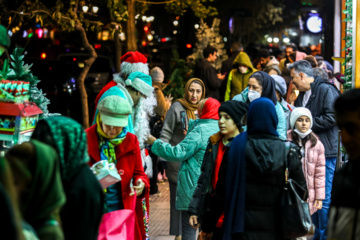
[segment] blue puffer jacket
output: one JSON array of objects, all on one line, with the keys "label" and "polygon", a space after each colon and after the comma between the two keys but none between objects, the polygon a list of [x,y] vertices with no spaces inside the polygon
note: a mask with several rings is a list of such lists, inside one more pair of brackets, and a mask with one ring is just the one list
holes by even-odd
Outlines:
[{"label": "blue puffer jacket", "polygon": [[198,181],[198,179],[201,173],[201,167],[205,151],[209,141],[209,137],[219,131],[218,121],[213,119],[203,119],[191,120],[190,118],[189,125],[189,130],[184,140],[175,146],[170,146],[172,144],[166,143],[159,139],[156,140],[152,146],[151,151],[158,156],[170,161],[177,162],[181,162],[178,175],[177,183],[176,210],[188,210],[188,208]]},{"label": "blue puffer jacket", "polygon": [[[284,111],[280,103],[278,101],[275,106],[275,110],[278,118],[277,133],[278,131],[279,136],[282,140],[286,140],[287,129],[286,118]],[[232,100],[242,101],[243,102],[247,102],[248,96],[248,86],[244,91],[234,97]]]}]

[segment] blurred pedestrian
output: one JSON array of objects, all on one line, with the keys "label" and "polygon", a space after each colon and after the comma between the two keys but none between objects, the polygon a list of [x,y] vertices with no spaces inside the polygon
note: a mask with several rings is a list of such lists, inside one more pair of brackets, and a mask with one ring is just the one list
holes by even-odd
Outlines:
[{"label": "blurred pedestrian", "polygon": [[203,55],[204,59],[199,60],[196,64],[195,70],[194,73],[194,77],[201,79],[204,83],[206,90],[206,97],[210,97],[214,98],[218,100],[220,99],[220,95],[219,88],[222,84],[225,78],[225,75],[221,74],[222,73],[217,74],[215,67],[211,64],[216,62],[218,52],[216,48],[209,46],[203,50]]},{"label": "blurred pedestrian", "polygon": [[360,216],[359,212],[360,206],[360,198],[359,194],[360,188],[360,111],[360,89],[351,89],[342,94],[335,102],[334,109],[335,107],[337,125],[341,131],[341,140],[349,159],[342,168],[335,173],[333,185],[330,214],[329,218],[328,237],[329,239],[344,240],[360,240]]},{"label": "blurred pedestrian", "polygon": [[178,186],[176,194],[176,209],[181,211],[182,239],[191,240],[196,240],[196,230],[189,223],[189,219],[190,217],[187,211],[197,183],[201,171],[200,167],[203,160],[206,147],[210,136],[218,131],[219,131],[218,120],[219,118],[218,111],[220,104],[216,99],[208,98],[200,101],[198,108],[200,119],[189,121],[189,126],[187,135],[181,142],[174,146],[159,139],[149,136],[148,143],[152,145],[151,149],[153,153],[169,161],[177,162],[181,162],[178,178],[177,182]]},{"label": "blurred pedestrian", "polygon": [[243,52],[243,46],[242,44],[238,42],[235,42],[231,44],[230,52],[231,54],[228,59],[224,60],[222,63],[221,70],[221,74],[225,75],[225,78],[220,87],[220,100],[218,101],[223,102],[224,100],[225,94],[227,86],[228,78],[230,72],[233,68],[233,62],[240,52]]},{"label": "blurred pedestrian", "polygon": [[67,200],[60,213],[65,239],[93,239],[97,239],[98,231],[104,208],[104,194],[100,185],[94,174],[90,169],[87,163],[89,160],[86,134],[82,126],[77,122],[67,117],[61,116],[54,116],[40,120],[37,125],[31,137],[31,138],[42,142],[49,145],[55,149],[59,158],[61,173],[61,178]]},{"label": "blurred pedestrian", "polygon": [[[150,72],[150,76],[151,76],[154,89],[155,96],[157,101],[156,107],[154,108],[155,116],[152,116],[150,120],[150,133],[157,138],[160,137],[162,127],[163,127],[165,117],[168,110],[170,108],[172,99],[171,94],[167,97],[164,96],[163,91],[167,86],[167,84],[163,83],[165,77],[163,71],[158,67],[154,67]],[[153,174],[152,178],[150,178],[150,194],[154,194],[158,192],[157,182],[167,181],[166,173],[165,172],[166,166],[166,162],[158,159],[158,157],[152,153],[150,149],[152,147],[147,147],[150,156],[152,160]]]},{"label": "blurred pedestrian", "polygon": [[61,180],[60,165],[58,155],[54,149],[48,145],[33,139],[32,140],[15,146],[8,150],[5,156],[12,170],[19,198],[20,211],[25,221],[31,225],[35,230],[40,240],[65,240],[62,228],[62,224],[60,216],[60,211],[66,202],[66,198]]},{"label": "blurred pedestrian", "polygon": [[287,130],[290,129],[290,124],[289,120],[291,112],[296,108],[287,102],[285,100],[283,96],[286,96],[287,90],[285,81],[283,77],[276,75],[269,75],[274,79],[275,83],[275,90],[278,102],[280,103],[285,115],[286,121]]},{"label": "blurred pedestrian", "polygon": [[286,52],[285,50],[286,56],[286,57],[280,60],[280,62],[279,67],[281,72],[283,72],[283,70],[290,62],[291,64],[289,56],[293,53],[297,51],[298,50],[295,44],[291,43],[286,46]]},{"label": "blurred pedestrian", "polygon": [[[160,137],[161,140],[174,146],[181,142],[185,138],[187,129],[188,129],[190,119],[194,120],[198,118],[197,112],[198,104],[205,96],[205,88],[204,84],[200,79],[192,78],[186,83],[184,93],[184,98],[178,99],[172,104],[166,115]],[[169,235],[175,235],[177,240],[181,238],[181,224],[182,220],[181,211],[176,210],[175,205],[179,167],[180,163],[178,162],[166,162],[167,166],[166,172],[169,183],[170,193],[170,228]]]},{"label": "blurred pedestrian", "polygon": [[230,72],[228,76],[227,82],[227,86],[224,99],[226,101],[233,99],[234,96],[240,93],[247,87],[249,80],[249,79],[252,74],[253,73],[257,71],[253,66],[248,55],[244,52],[240,52],[234,61],[233,65],[233,69]]},{"label": "blurred pedestrian", "polygon": [[286,149],[284,141],[279,138],[276,128],[278,121],[274,103],[269,98],[260,98],[251,103],[247,114],[248,130],[240,134],[233,140],[227,157],[222,161],[215,193],[210,200],[210,204],[205,213],[202,228],[201,239],[211,239],[211,234],[214,230],[220,216],[224,211],[223,239],[260,239],[274,240],[282,239],[281,208],[279,201],[285,181],[285,161],[287,161],[289,172],[289,177],[306,189],[306,184],[300,161],[300,152],[296,144],[290,143],[290,151],[294,153],[286,159]]},{"label": "blurred pedestrian", "polygon": [[[135,236],[128,236],[137,239],[145,239],[148,229],[145,229],[144,220],[143,209],[139,209],[132,204],[134,197],[141,199],[148,196],[149,192],[149,180],[145,173],[142,165],[139,144],[135,135],[128,132],[127,126],[129,122],[128,117],[132,112],[131,107],[127,100],[119,96],[108,96],[100,100],[98,106],[99,113],[97,116],[97,123],[86,130],[89,147],[88,149],[90,158],[90,166],[101,160],[105,160],[110,163],[114,163],[121,177],[121,181],[110,186],[106,190],[105,204],[106,206],[106,212],[110,212],[123,209],[136,210],[135,232]],[[149,206],[144,204],[148,215]]]},{"label": "blurred pedestrian", "polygon": [[282,106],[278,102],[275,91],[275,82],[273,78],[266,73],[261,71],[258,71],[251,75],[249,80],[248,87],[242,92],[234,97],[233,100],[241,101],[249,104],[256,99],[261,98],[259,97],[264,97],[268,98],[274,103],[276,112],[278,117],[278,121],[277,130],[281,138],[285,140],[286,138],[286,133],[287,129],[286,124],[286,120]]},{"label": "blurred pedestrian", "polygon": [[[24,236],[30,232],[25,233],[24,227],[24,223],[20,212],[19,207],[18,195],[14,185],[15,181],[13,176],[12,171],[7,161],[2,157],[0,157],[0,204],[2,208],[0,218],[0,229],[2,233],[2,238],[5,239],[23,240],[28,239],[30,240],[32,238],[27,238]],[[37,240],[36,234],[33,229],[32,239]]]},{"label": "blurred pedestrian", "polygon": [[[230,148],[232,140],[242,131],[242,127],[245,123],[243,118],[247,111],[248,107],[246,103],[233,100],[229,100],[221,104],[219,111],[219,120],[218,122],[220,131],[210,137],[208,145],[206,149],[201,169],[201,173],[188,210],[190,217],[190,225],[196,227],[196,228],[202,225],[204,213],[208,207],[209,199],[214,193],[222,160],[227,157],[228,149]],[[223,214],[217,224],[212,239],[222,239],[222,234]]]}]

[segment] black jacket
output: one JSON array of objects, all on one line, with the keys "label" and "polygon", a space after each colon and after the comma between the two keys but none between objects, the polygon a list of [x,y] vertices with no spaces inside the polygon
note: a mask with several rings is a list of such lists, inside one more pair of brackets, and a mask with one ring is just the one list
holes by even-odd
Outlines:
[{"label": "black jacket", "polygon": [[[284,176],[285,171],[284,164],[286,152],[284,141],[277,137],[271,136],[266,136],[254,135],[248,137],[246,149],[246,176],[245,231],[239,236],[234,236],[233,239],[272,240],[282,239],[281,218],[280,216],[281,212],[280,198],[285,181]],[[204,232],[212,232],[220,215],[224,210],[226,188],[232,186],[225,186],[228,159],[224,158],[220,169],[219,176],[214,196],[211,198],[209,207],[205,212],[202,228]],[[306,189],[306,182],[303,173],[300,160],[301,159],[299,149],[295,144],[291,143],[291,151],[296,154],[290,154],[288,159],[289,173],[289,177]],[[237,147],[233,143],[231,147]]]},{"label": "black jacket", "polygon": [[346,163],[343,168],[336,172],[334,176],[332,193],[331,198],[331,205],[328,230],[329,239],[359,239],[360,217],[354,217],[354,213],[359,213],[360,209],[360,159],[352,160]]},{"label": "black jacket", "polygon": [[229,74],[233,67],[233,63],[235,59],[240,52],[238,51],[234,51],[236,52],[232,52],[231,56],[229,58],[222,62],[221,70],[221,74],[226,74],[225,80],[222,83],[219,89],[220,95],[220,100],[218,101],[223,102],[224,100],[224,98],[226,90],[228,78]]},{"label": "black jacket", "polygon": [[194,74],[194,77],[201,79],[204,83],[206,90],[206,97],[211,97],[217,99],[218,101],[220,97],[219,88],[223,81],[219,79],[218,80],[216,69],[212,66],[210,62],[204,59],[202,59],[197,62]]},{"label": "black jacket", "polygon": [[[332,84],[319,78],[317,78],[311,85],[311,95],[305,107],[309,109],[312,115],[313,121],[313,125],[312,129],[314,133],[318,135],[325,148],[325,157],[337,157],[338,129],[336,126],[335,112],[333,106],[336,99],[339,95],[338,89]],[[302,107],[302,104],[304,96],[304,92],[301,92],[296,100],[294,105],[297,107]]]},{"label": "black jacket", "polygon": [[[194,215],[198,216],[198,220],[201,225],[203,215],[205,210],[208,206],[211,196],[214,192],[212,185],[212,179],[214,167],[218,152],[219,144],[222,138],[218,141],[215,142],[211,141],[211,138],[218,135],[221,136],[219,132],[210,138],[210,141],[206,149],[201,168],[201,174],[198,181],[197,186],[194,192],[193,197],[190,203],[188,211],[190,216]],[[223,158],[226,158],[228,150],[230,147],[232,139],[228,139],[231,141],[225,146],[225,152]]]}]

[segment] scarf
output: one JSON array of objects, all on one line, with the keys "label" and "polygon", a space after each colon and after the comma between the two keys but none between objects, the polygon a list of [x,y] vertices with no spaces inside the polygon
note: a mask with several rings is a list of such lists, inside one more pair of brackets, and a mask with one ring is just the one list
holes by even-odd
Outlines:
[{"label": "scarf", "polygon": [[58,155],[54,149],[48,145],[36,140],[31,139],[31,141],[15,146],[7,152],[6,158],[10,164],[14,173],[18,173],[21,177],[24,174],[30,177],[29,183],[26,188],[21,197],[21,211],[25,221],[26,221],[36,229],[37,229],[45,225],[43,223],[55,220],[59,220],[59,213],[61,208],[65,203],[66,199],[62,184],[58,158]]},{"label": "scarf", "polygon": [[220,105],[219,101],[213,98],[208,98],[205,103],[203,108],[202,111],[200,119],[210,119],[219,120],[219,117],[218,110],[220,106]]},{"label": "scarf", "polygon": [[225,182],[225,186],[227,186],[225,190],[225,198],[224,221],[223,225],[224,232],[223,239],[232,239],[232,234],[244,232],[245,212],[245,191],[246,187],[245,156],[245,152],[247,140],[247,132],[243,132],[234,138],[230,147],[228,157],[228,162]]},{"label": "scarf", "polygon": [[67,179],[70,173],[75,169],[81,165],[89,161],[87,141],[87,137],[85,132],[83,128],[79,123],[72,119],[67,117],[61,116],[53,116],[39,121],[33,134],[32,135],[31,139],[35,139],[50,145],[56,150],[59,156],[62,178]]},{"label": "scarf", "polygon": [[276,106],[277,101],[277,97],[275,91],[275,80],[269,75],[265,72],[261,71],[256,72],[259,73],[263,76],[262,91],[261,97],[265,97],[269,98]]},{"label": "scarf", "polygon": [[99,139],[99,143],[100,157],[101,160],[106,160],[111,163],[115,163],[116,165],[116,158],[115,147],[121,144],[125,138],[127,133],[127,131],[126,127],[124,127],[121,133],[116,137],[112,139],[108,139],[108,137],[103,131],[101,127],[102,124],[100,114],[98,114],[96,119],[97,123],[97,131]]},{"label": "scarf", "polygon": [[184,98],[179,99],[174,102],[179,102],[186,110],[187,115],[188,119],[196,119],[196,116],[194,112],[197,110],[198,104],[193,104],[187,100],[190,98],[189,93],[189,88],[192,82],[195,81],[195,80],[200,82],[203,90],[202,95],[200,100],[204,99],[205,97],[205,86],[203,82],[200,79],[196,78],[191,78],[186,84],[184,92]]},{"label": "scarf", "polygon": [[274,104],[270,99],[265,97],[260,98],[255,100],[250,104],[247,117],[247,131],[249,135],[258,134],[264,134],[268,135],[279,136],[277,132],[278,117],[277,116]]}]

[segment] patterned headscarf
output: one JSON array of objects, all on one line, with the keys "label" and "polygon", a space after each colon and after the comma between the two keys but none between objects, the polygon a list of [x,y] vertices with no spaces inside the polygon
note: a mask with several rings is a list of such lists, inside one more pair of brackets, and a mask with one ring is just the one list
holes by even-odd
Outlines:
[{"label": "patterned headscarf", "polygon": [[107,135],[104,132],[101,126],[102,125],[101,118],[101,114],[98,114],[96,119],[97,123],[97,134],[99,138],[99,146],[100,156],[101,160],[107,160],[112,163],[116,163],[116,157],[115,148],[122,143],[126,136],[127,132],[127,127],[123,127],[123,128],[120,134],[116,137],[112,139],[109,139]]},{"label": "patterned headscarf", "polygon": [[43,142],[48,144],[55,148],[59,156],[62,178],[65,179],[67,178],[67,174],[82,164],[88,162],[89,158],[87,148],[87,139],[86,134],[83,128],[79,123],[72,119],[67,117],[61,116],[55,116],[40,120],[35,129],[31,138],[36,139]]}]

